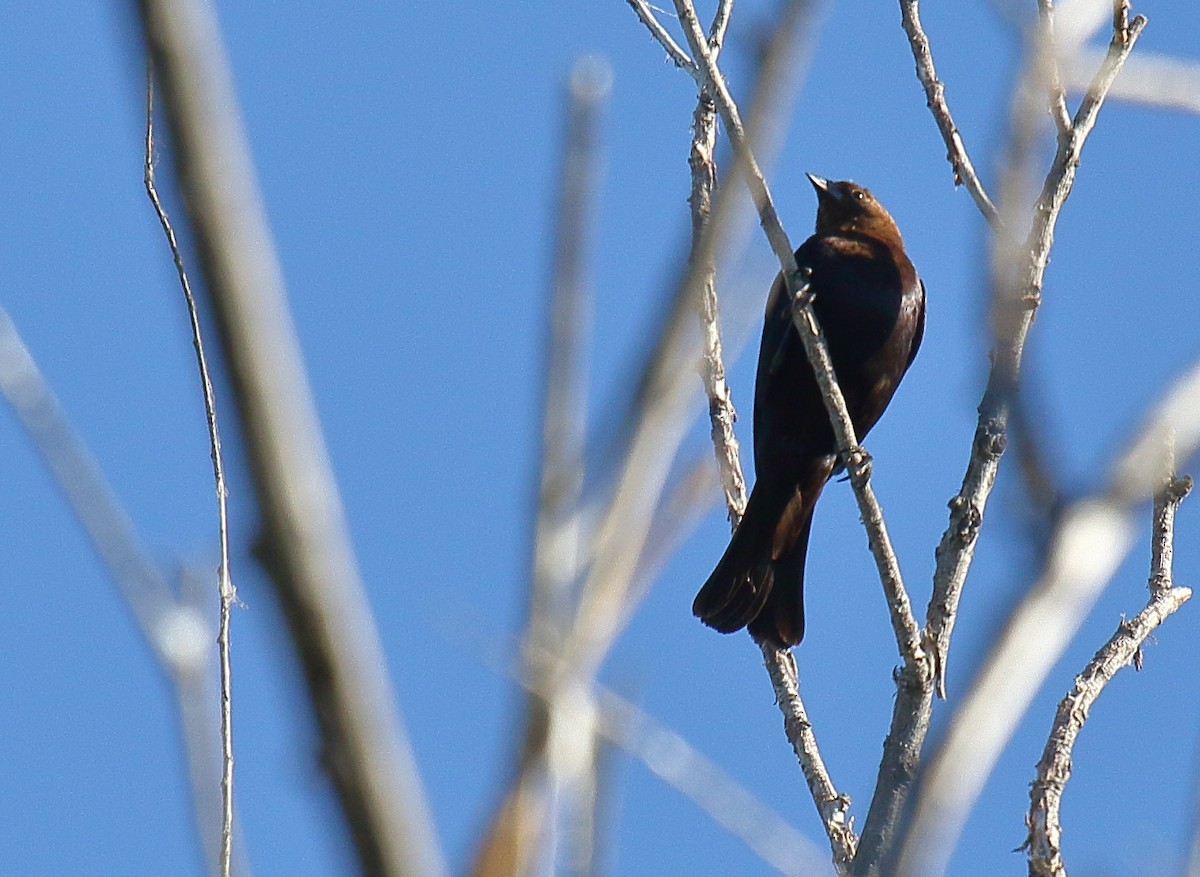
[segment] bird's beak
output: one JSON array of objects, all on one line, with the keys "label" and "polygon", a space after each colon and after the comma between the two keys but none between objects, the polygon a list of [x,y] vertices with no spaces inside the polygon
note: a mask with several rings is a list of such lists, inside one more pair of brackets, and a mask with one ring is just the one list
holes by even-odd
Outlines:
[{"label": "bird's beak", "polygon": [[819,195],[829,195],[829,181],[826,179],[807,172],[806,175]]}]

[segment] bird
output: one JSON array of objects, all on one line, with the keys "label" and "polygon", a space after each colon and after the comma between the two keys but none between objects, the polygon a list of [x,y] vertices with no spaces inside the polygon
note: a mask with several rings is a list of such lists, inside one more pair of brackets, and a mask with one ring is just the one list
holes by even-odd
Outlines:
[{"label": "bird", "polygon": [[[844,469],[823,397],[793,321],[792,304],[781,273],[774,281],[767,300],[757,370],[753,412],[753,445],[756,479],[744,513],[723,556],[695,598],[692,612],[710,627],[727,634],[747,627],[755,640],[786,648],[800,644],[805,634],[803,595],[806,558],[815,505],[829,479]],[[823,331],[834,370],[858,439],[864,437],[880,418],[917,353],[925,328],[925,287],[906,253],[897,223],[869,190],[851,181],[832,181],[807,173],[818,199],[815,232],[795,252],[796,263],[808,280],[813,310]]]}]

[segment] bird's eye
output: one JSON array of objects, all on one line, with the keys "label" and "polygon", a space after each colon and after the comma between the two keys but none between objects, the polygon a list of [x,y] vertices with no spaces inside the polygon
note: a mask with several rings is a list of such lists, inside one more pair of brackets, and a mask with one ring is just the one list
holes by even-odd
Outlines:
[{"label": "bird's eye", "polygon": [[865,194],[862,190],[858,190],[853,193],[855,198],[860,201],[865,200]]}]

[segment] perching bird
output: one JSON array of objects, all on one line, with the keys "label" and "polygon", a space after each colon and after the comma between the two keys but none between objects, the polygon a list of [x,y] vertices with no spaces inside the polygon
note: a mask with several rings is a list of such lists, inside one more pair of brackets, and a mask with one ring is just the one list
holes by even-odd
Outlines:
[{"label": "perching bird", "polygon": [[[803,590],[805,562],[815,502],[838,465],[835,438],[819,387],[793,322],[791,302],[780,275],[769,293],[758,363],[754,407],[754,450],[757,479],[742,519],[724,555],[694,600],[693,613],[719,632],[730,633],[747,626],[755,639],[787,647],[800,643],[804,634]],[[922,338],[925,319],[924,286],[907,256],[895,221],[868,190],[849,181],[833,182],[808,174],[819,198],[815,232],[795,253],[799,268],[808,270],[815,314],[824,332],[831,360],[859,440],[879,419],[916,354]]]}]

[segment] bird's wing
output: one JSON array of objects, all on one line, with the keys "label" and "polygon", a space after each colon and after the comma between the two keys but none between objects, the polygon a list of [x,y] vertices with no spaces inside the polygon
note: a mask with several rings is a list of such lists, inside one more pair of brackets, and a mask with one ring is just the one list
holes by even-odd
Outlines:
[{"label": "bird's wing", "polygon": [[915,329],[911,348],[906,365],[906,369],[911,366],[916,356],[923,339],[926,317],[926,305],[925,307],[926,293],[925,286],[922,279],[918,278],[918,282],[921,292],[918,317]]}]

